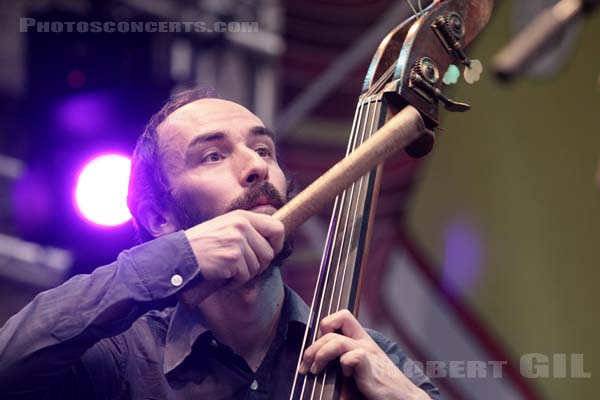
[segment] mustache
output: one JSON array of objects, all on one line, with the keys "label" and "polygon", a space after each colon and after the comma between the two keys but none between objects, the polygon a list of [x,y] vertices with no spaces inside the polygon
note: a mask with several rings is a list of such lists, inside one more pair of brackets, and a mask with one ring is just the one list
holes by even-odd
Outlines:
[{"label": "mustache", "polygon": [[239,209],[248,210],[254,207],[259,199],[266,199],[268,203],[277,209],[281,208],[286,202],[286,201],[275,187],[269,182],[263,182],[258,185],[252,186],[245,191],[242,195],[233,201],[227,208],[225,212],[228,212]]}]

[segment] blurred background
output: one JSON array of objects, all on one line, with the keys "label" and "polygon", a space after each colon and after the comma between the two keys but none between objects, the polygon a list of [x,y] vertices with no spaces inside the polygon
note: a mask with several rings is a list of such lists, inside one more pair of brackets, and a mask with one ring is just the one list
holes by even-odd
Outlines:
[{"label": "blurred background", "polygon": [[[600,15],[594,13],[572,25],[520,78],[509,84],[498,81],[488,68],[494,55],[529,21],[554,0],[497,1],[490,23],[467,52],[485,65],[481,80],[473,86],[462,83],[447,89],[449,97],[472,104],[467,114],[441,113],[441,132],[431,155],[408,163],[392,160],[386,163],[360,317],[367,324],[394,338],[414,359],[419,360],[449,399],[562,399],[595,398],[596,375],[600,367],[600,324],[593,309],[600,302],[599,275],[600,190],[595,182],[600,151]],[[375,0],[247,0],[243,1],[194,0],[26,0],[1,2],[0,20],[0,325],[41,291],[114,260],[119,252],[136,244],[128,213],[117,200],[108,214],[94,209],[122,196],[128,159],[115,157],[91,161],[108,155],[128,157],[147,120],[174,91],[197,84],[215,87],[223,98],[242,103],[278,133],[282,159],[301,187],[306,186],[343,156],[358,95],[371,57],[386,33],[413,13],[407,1]],[[327,229],[327,209],[299,230],[296,251],[284,270],[288,283],[310,301]],[[66,32],[53,32],[52,21],[200,21],[208,28],[224,22],[224,32]],[[520,365],[534,355],[537,377],[527,376]],[[467,369],[483,362],[485,375],[467,376],[459,365]],[[453,375],[434,365],[455,366]],[[105,171],[110,164],[109,177],[94,175]],[[47,29],[30,23],[48,22]]]}]

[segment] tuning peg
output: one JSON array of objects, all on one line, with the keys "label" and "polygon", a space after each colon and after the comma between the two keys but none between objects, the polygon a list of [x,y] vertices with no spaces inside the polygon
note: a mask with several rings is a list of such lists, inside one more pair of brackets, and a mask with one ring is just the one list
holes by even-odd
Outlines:
[{"label": "tuning peg", "polygon": [[447,70],[443,78],[443,83],[446,85],[452,85],[457,83],[460,77],[460,72],[459,68],[455,65],[451,64]]},{"label": "tuning peg", "polygon": [[465,29],[462,17],[457,12],[452,12],[446,15],[438,17],[433,24],[432,28],[448,52],[458,58],[465,67],[463,75],[467,83],[472,84],[478,81],[483,70],[482,63],[478,60],[470,60],[463,50],[461,45],[460,40],[465,34]]},{"label": "tuning peg", "polygon": [[443,102],[446,109],[452,112],[461,112],[468,111],[471,107],[467,104],[454,101],[446,97],[440,89],[434,86],[439,80],[439,72],[438,68],[430,58],[424,57],[416,62],[411,71],[410,80],[410,84],[413,89],[422,96],[430,101],[435,99]]},{"label": "tuning peg", "polygon": [[465,67],[463,74],[466,82],[470,84],[473,84],[479,81],[483,68],[482,63],[478,60],[474,59],[470,61],[470,65]]}]

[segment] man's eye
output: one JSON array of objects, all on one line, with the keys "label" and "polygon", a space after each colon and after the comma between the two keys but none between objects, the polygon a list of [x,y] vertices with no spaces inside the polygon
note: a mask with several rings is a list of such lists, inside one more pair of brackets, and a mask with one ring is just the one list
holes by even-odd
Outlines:
[{"label": "man's eye", "polygon": [[271,152],[268,148],[264,148],[265,147],[261,148],[257,148],[256,151],[259,156],[263,157],[267,157],[271,156]]},{"label": "man's eye", "polygon": [[221,160],[222,158],[223,157],[219,154],[221,153],[213,152],[204,156],[201,161],[203,163],[217,162]]}]

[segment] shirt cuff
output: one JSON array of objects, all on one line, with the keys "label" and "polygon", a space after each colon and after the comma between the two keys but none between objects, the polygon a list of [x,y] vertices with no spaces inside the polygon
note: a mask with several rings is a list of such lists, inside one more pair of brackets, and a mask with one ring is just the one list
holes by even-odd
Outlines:
[{"label": "shirt cuff", "polygon": [[199,273],[197,261],[187,238],[183,230],[158,238],[133,248],[129,252],[142,282],[153,300],[163,299],[174,295],[190,281],[197,277]]}]

